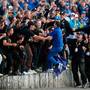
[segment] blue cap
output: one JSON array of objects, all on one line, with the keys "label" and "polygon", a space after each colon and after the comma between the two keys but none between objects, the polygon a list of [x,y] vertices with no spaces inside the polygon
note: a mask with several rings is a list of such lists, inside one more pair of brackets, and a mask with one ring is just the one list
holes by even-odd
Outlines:
[{"label": "blue cap", "polygon": [[59,16],[55,16],[54,19],[57,20],[61,20],[61,17]]}]

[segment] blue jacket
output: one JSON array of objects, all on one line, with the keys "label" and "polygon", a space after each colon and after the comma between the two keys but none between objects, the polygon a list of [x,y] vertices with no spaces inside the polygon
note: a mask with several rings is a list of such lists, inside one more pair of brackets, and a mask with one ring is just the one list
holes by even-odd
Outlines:
[{"label": "blue jacket", "polygon": [[63,38],[61,29],[58,27],[54,29],[54,31],[50,33],[50,36],[52,36],[52,41],[54,49],[55,48],[60,48],[61,49],[62,48],[63,50],[63,44],[64,46],[63,42]]}]

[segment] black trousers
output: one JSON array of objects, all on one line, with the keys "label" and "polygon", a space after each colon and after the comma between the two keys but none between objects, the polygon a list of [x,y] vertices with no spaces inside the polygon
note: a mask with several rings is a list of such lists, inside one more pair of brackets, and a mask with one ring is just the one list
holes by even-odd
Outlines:
[{"label": "black trousers", "polygon": [[7,66],[5,72],[7,75],[11,69],[12,70],[14,59],[13,60],[14,53],[12,49],[12,51],[8,50],[5,54],[7,58],[6,57],[7,64]]},{"label": "black trousers", "polygon": [[90,56],[87,56],[85,59],[85,69],[87,78],[90,83]]},{"label": "black trousers", "polygon": [[[72,71],[74,80],[76,84],[76,85],[80,85],[81,84],[80,79],[81,77],[82,84],[85,84],[87,81],[85,71],[85,62],[84,58],[74,57],[72,59],[72,64],[71,62],[72,67]],[[80,72],[80,76],[79,74]],[[78,74],[78,72],[79,72],[79,73]]]}]

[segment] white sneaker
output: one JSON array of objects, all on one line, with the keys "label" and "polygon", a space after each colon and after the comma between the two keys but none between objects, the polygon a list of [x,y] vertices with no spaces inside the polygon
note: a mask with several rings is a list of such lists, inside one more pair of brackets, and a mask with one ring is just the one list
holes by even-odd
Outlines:
[{"label": "white sneaker", "polygon": [[42,68],[41,67],[35,70],[38,72],[42,72]]},{"label": "white sneaker", "polygon": [[24,75],[28,75],[29,73],[24,71],[23,74]]},{"label": "white sneaker", "polygon": [[87,82],[86,84],[82,85],[82,88],[87,88],[88,86]]},{"label": "white sneaker", "polygon": [[36,74],[37,72],[33,70],[30,69],[28,72],[30,74]]},{"label": "white sneaker", "polygon": [[78,86],[75,87],[77,88],[82,88],[82,85],[78,85]]},{"label": "white sneaker", "polygon": [[38,73],[34,70],[32,70],[34,74]]},{"label": "white sneaker", "polygon": [[47,72],[53,72],[54,71],[53,67],[52,69],[48,69]]},{"label": "white sneaker", "polygon": [[2,76],[4,75],[0,73],[0,76]]}]

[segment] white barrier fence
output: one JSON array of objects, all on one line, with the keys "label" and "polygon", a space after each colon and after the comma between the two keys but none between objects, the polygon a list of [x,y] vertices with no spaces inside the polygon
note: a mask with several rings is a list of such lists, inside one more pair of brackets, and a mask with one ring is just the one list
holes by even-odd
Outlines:
[{"label": "white barrier fence", "polygon": [[65,87],[69,87],[73,85],[73,81],[72,74],[70,70],[67,70],[65,71],[60,75],[57,77],[54,76],[53,73],[39,73],[31,75],[27,75],[17,76],[6,76],[0,77],[0,89],[21,89],[25,88],[23,89],[30,88],[56,88]]}]

